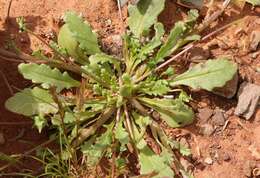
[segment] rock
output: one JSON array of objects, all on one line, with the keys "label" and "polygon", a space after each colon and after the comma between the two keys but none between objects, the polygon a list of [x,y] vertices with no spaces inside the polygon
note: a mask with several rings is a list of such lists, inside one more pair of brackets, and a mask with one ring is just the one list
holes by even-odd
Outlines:
[{"label": "rock", "polygon": [[245,82],[241,84],[238,94],[238,102],[237,106],[235,110],[235,114],[239,116],[243,116],[244,117],[248,120],[251,118],[257,108],[260,97],[260,86],[250,83]]},{"label": "rock", "polygon": [[260,42],[260,30],[256,30],[252,32],[250,36],[250,50],[252,51],[256,51],[258,46]]},{"label": "rock", "polygon": [[210,124],[203,124],[200,129],[200,133],[201,133],[206,136],[209,136],[213,134],[215,130],[213,126]]},{"label": "rock", "polygon": [[114,44],[118,45],[116,46],[121,46],[122,44],[122,39],[120,35],[112,35],[111,38]]},{"label": "rock", "polygon": [[212,116],[213,112],[213,110],[207,107],[206,108],[200,109],[198,109],[198,114],[197,115],[199,119],[200,123],[206,123],[211,116]]},{"label": "rock", "polygon": [[5,144],[5,140],[4,135],[1,131],[0,134],[0,145],[1,145]]},{"label": "rock", "polygon": [[222,157],[224,161],[228,162],[229,160],[230,162],[231,158],[229,154],[225,153],[224,153]]},{"label": "rock", "polygon": [[194,47],[196,48],[191,49],[189,53],[191,54],[188,57],[190,61],[195,62],[201,62],[207,60],[210,56],[210,54],[209,49],[205,49],[198,47]]},{"label": "rock", "polygon": [[212,121],[211,123],[216,126],[223,126],[225,123],[226,119],[224,115],[223,111],[218,108],[214,111],[215,113],[211,119],[213,119],[210,121]]},{"label": "rock", "polygon": [[238,74],[236,73],[233,78],[234,79],[232,79],[226,83],[226,85],[220,88],[217,88],[213,90],[213,94],[214,93],[218,95],[222,96],[229,99],[233,97],[236,93],[237,92],[238,80]]},{"label": "rock", "polygon": [[208,157],[206,158],[205,158],[204,162],[209,165],[212,165],[213,163],[213,162],[212,158]]}]

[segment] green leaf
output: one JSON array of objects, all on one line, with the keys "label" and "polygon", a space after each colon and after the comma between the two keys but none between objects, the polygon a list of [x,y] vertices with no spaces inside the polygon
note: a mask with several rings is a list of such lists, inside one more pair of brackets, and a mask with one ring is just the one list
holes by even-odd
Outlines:
[{"label": "green leaf", "polygon": [[259,6],[260,4],[260,0],[246,0],[246,2],[250,3],[254,6]]},{"label": "green leaf", "polygon": [[56,86],[59,91],[65,88],[69,89],[69,88],[73,87],[77,87],[80,86],[80,82],[77,81],[70,77],[67,72],[61,73],[57,68],[51,69],[48,65],[42,64],[41,65],[32,63],[33,64],[25,64],[23,63],[18,66],[18,67],[21,74],[23,74],[24,78],[27,79],[32,80],[33,83],[41,83],[48,86],[50,85],[52,86]]},{"label": "green leaf", "polygon": [[186,29],[185,24],[184,22],[177,22],[174,27],[171,31],[169,36],[167,40],[157,53],[155,61],[158,62],[163,61],[163,59],[171,54],[172,52],[173,47],[177,44],[178,40],[182,37]]},{"label": "green leaf", "polygon": [[129,5],[128,10],[129,13],[128,24],[131,31],[135,36],[139,38],[140,36],[146,32],[148,32],[150,27],[157,22],[157,18],[158,16],[164,8],[165,0],[140,0],[137,5]]},{"label": "green leaf", "polygon": [[179,99],[171,100],[173,99],[163,99],[153,98],[155,99],[146,98],[142,97],[144,98],[138,98],[143,104],[147,106],[152,108],[158,112],[163,120],[171,127],[178,127],[187,125],[193,122],[194,113],[193,112],[191,108],[190,108],[186,105]]},{"label": "green leaf", "polygon": [[79,44],[79,47],[84,50],[85,53],[92,55],[101,52],[99,47],[96,35],[94,32],[92,32],[90,25],[86,22],[82,21],[84,20],[75,14],[77,13],[71,12],[67,12],[65,15],[64,19],[72,35]]},{"label": "green leaf", "polygon": [[157,155],[147,146],[140,150],[139,157],[140,164],[141,170],[140,169],[141,174],[145,174],[154,173],[152,172],[158,173],[154,178],[170,177],[174,177],[174,173],[170,166],[169,167],[168,161],[169,160],[165,159],[165,155],[159,156],[161,155]]},{"label": "green leaf", "polygon": [[40,134],[41,132],[45,125],[46,127],[47,123],[47,120],[42,116],[36,116],[34,118],[33,116],[34,123],[34,127],[35,125],[38,130]]},{"label": "green leaf", "polygon": [[129,74],[125,73],[122,76],[123,85],[121,86],[119,90],[120,90],[120,95],[124,97],[130,97],[132,94],[134,86],[132,82],[131,76]]},{"label": "green leaf", "polygon": [[57,112],[57,107],[51,96],[48,92],[48,91],[36,87],[32,89],[25,89],[20,92],[17,93],[6,101],[5,106],[7,109],[13,112],[27,116],[40,115],[53,114]]},{"label": "green leaf", "polygon": [[115,130],[115,138],[121,143],[121,147],[126,147],[124,146],[130,142],[129,135],[125,128],[123,126],[123,120],[124,118],[122,117]]},{"label": "green leaf", "polygon": [[190,156],[191,154],[191,149],[190,149],[184,145],[182,144],[180,144],[180,153],[184,156]]},{"label": "green leaf", "polygon": [[220,59],[214,60],[209,60],[205,63],[202,63],[198,64],[191,68],[186,72],[174,78],[169,84],[173,87],[179,85],[184,85],[192,87],[194,89],[204,89],[210,91],[217,87],[221,87],[225,85],[227,81],[231,80],[236,73],[237,71],[237,66],[235,63],[231,62],[224,58]]},{"label": "green leaf", "polygon": [[164,28],[162,23],[157,22],[154,26],[155,30],[155,35],[151,41],[141,49],[141,51],[142,55],[151,53],[156,47],[160,46],[162,41],[161,39],[163,36],[165,32]]},{"label": "green leaf", "polygon": [[175,149],[179,151],[183,156],[190,156],[191,154],[191,149],[190,149],[186,146],[177,141],[171,140],[170,139],[169,144],[170,144],[172,149]]},{"label": "green leaf", "polygon": [[[113,57],[102,53],[103,54],[98,54],[90,56],[89,60],[90,64],[81,67],[84,69],[84,70],[93,75],[99,80],[111,86],[111,88],[117,85],[116,76],[115,77],[115,72],[112,68],[111,65],[111,63],[113,67],[119,71],[120,69],[120,64],[119,60]],[[97,87],[99,86],[94,86]]]},{"label": "green leaf", "polygon": [[113,124],[110,124],[107,128],[106,132],[96,139],[96,141],[93,139],[88,140],[90,141],[85,142],[85,144],[81,146],[81,150],[84,155],[88,156],[88,163],[91,165],[95,165],[102,157],[105,151],[112,143],[112,132]]},{"label": "green leaf", "polygon": [[168,67],[166,71],[165,71],[159,76],[164,76],[165,75],[169,77],[169,76],[173,76],[175,72],[174,69],[175,68],[169,67]]},{"label": "green leaf", "polygon": [[83,50],[79,47],[79,43],[78,42],[73,35],[73,34],[70,30],[68,25],[66,24],[61,27],[61,28],[58,35],[58,42],[59,46],[63,49],[65,49],[66,52],[78,62],[81,64],[85,64],[87,61],[87,56],[85,55]]},{"label": "green leaf", "polygon": [[192,28],[197,19],[199,15],[197,10],[191,10],[188,12],[188,16],[186,20],[184,21],[182,21],[176,22],[174,27],[171,31],[169,36],[167,40],[164,44],[160,49],[157,54],[154,60],[155,64],[164,60],[164,58],[170,55],[177,49],[185,44],[190,41],[196,40],[200,39],[198,35],[193,35],[186,37],[185,36]]},{"label": "green leaf", "polygon": [[44,60],[48,60],[48,58],[43,52],[40,48],[39,50],[33,51],[32,56],[33,56],[39,59]]},{"label": "green leaf", "polygon": [[89,60],[91,64],[94,64],[92,65],[100,63],[101,64],[107,63],[114,64],[117,70],[120,66],[120,62],[119,59],[116,58],[112,56],[104,54],[105,53],[99,53],[101,54],[97,54],[90,56]]},{"label": "green leaf", "polygon": [[169,92],[170,90],[169,85],[167,81],[168,80],[158,80],[156,81],[152,81],[144,82],[140,83],[141,87],[139,90],[139,91],[144,93],[150,95],[158,96],[159,95],[161,96]]},{"label": "green leaf", "polygon": [[[146,142],[143,138],[146,131],[147,126],[153,121],[148,117],[143,116],[135,112],[132,113],[133,117],[133,118],[136,124],[133,124],[133,131],[135,144],[138,149],[142,149],[146,147]],[[138,124],[139,128],[137,126]]]}]

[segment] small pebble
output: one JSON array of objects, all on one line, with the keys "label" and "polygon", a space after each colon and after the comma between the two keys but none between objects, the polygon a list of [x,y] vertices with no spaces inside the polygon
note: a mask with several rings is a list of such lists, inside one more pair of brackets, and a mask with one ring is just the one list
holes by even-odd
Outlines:
[{"label": "small pebble", "polygon": [[223,160],[227,162],[231,160],[231,158],[229,154],[225,153],[223,155]]},{"label": "small pebble", "polygon": [[208,157],[206,158],[205,158],[204,162],[209,165],[212,165],[213,163],[213,162],[212,158]]},{"label": "small pebble", "polygon": [[210,124],[204,124],[201,126],[201,130],[200,131],[203,135],[208,136],[212,135],[213,134],[215,130],[213,126]]},{"label": "small pebble", "polygon": [[206,108],[200,109],[198,109],[198,116],[201,123],[206,123],[211,116],[212,116],[213,112],[213,110],[207,107]]},{"label": "small pebble", "polygon": [[215,111],[215,113],[212,118],[212,124],[216,126],[223,126],[225,123],[226,119],[224,115],[223,111],[217,108]]}]

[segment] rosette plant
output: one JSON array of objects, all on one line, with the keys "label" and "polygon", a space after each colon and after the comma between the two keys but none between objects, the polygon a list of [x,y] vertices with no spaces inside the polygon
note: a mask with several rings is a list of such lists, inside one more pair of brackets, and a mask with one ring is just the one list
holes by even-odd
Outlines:
[{"label": "rosette plant", "polygon": [[[105,160],[112,166],[107,166],[112,178],[121,174],[126,175],[127,167],[130,161],[129,154],[134,156],[141,174],[157,177],[172,177],[176,174],[188,175],[179,163],[175,153],[178,149],[182,155],[186,156],[190,154],[189,150],[168,136],[164,131],[162,125],[172,128],[180,127],[193,123],[194,113],[188,103],[191,98],[182,90],[180,86],[187,86],[194,89],[203,89],[211,92],[214,88],[224,86],[226,82],[232,79],[238,67],[227,59],[216,59],[195,65],[182,74],[176,74],[169,64],[169,60],[172,54],[177,52],[188,43],[201,39],[195,32],[196,21],[199,15],[197,10],[190,10],[183,21],[176,22],[169,35],[165,35],[164,25],[157,21],[157,17],[164,8],[164,0],[141,0],[135,5],[129,5],[128,30],[122,37],[122,55],[113,56],[103,52],[99,45],[97,36],[91,29],[91,25],[73,12],[67,12],[64,17],[65,23],[59,31],[57,43],[53,42],[49,45],[53,50],[53,56],[46,56],[40,51],[34,52],[33,59],[26,63],[22,63],[17,67],[24,78],[32,81],[33,85],[17,93],[6,101],[6,108],[13,112],[32,118],[40,133],[44,127],[52,133],[52,137],[60,144],[60,152],[55,154],[50,151],[49,155],[60,160],[55,166],[48,166],[44,175],[48,175],[48,172],[54,172],[68,176],[74,175],[72,167],[82,161],[87,168],[98,165],[101,160]],[[148,137],[156,144],[160,151],[156,153],[148,141]],[[57,165],[66,163],[66,169],[59,170]],[[23,31],[29,31],[20,20],[20,26]],[[49,154],[44,154],[45,161],[52,160],[46,158]]]}]

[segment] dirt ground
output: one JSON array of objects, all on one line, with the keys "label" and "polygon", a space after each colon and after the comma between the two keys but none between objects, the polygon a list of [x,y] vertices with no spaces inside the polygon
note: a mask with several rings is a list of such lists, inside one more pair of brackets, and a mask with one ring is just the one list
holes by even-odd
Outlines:
[{"label": "dirt ground", "polygon": [[[187,128],[181,129],[168,129],[167,133],[173,137],[179,139],[184,138],[187,143],[191,146],[193,154],[192,158],[189,158],[189,167],[194,170],[194,174],[196,178],[241,178],[252,177],[252,172],[256,173],[260,168],[260,109],[258,109],[255,115],[248,121],[234,115],[234,109],[237,103],[236,96],[231,99],[227,99],[223,97],[203,91],[192,91],[191,94],[194,100],[191,104],[197,113],[196,122]],[[17,17],[24,16],[31,30],[40,35],[48,41],[58,30],[58,25],[65,11],[69,10],[73,10],[82,15],[92,26],[98,34],[103,49],[112,53],[116,53],[118,48],[114,37],[120,33],[121,29],[120,20],[118,15],[116,2],[113,0],[46,0],[14,0],[11,8],[9,26],[5,22],[9,1],[5,0],[0,0],[0,46],[5,47],[9,44],[11,39],[15,41],[18,47],[28,53],[44,45],[35,39],[24,34],[19,34],[17,29],[16,20]],[[239,25],[233,25],[207,41],[200,44],[193,50],[180,59],[176,61],[177,66],[181,68],[190,64],[191,59],[198,60],[218,57],[223,56],[227,56],[239,65],[239,84],[244,81],[248,81],[260,85],[260,74],[258,70],[260,67],[260,54],[252,57],[253,53],[248,48],[248,43],[251,33],[256,30],[260,30],[260,8],[251,9],[248,5],[242,10],[235,8],[230,8],[212,28],[203,32],[206,34],[226,24],[238,19],[243,18],[243,22]],[[35,146],[46,141],[48,137],[46,133],[38,134],[36,130],[32,128],[31,120],[12,114],[4,109],[4,103],[6,99],[12,95],[12,91],[9,90],[3,77],[7,77],[8,83],[15,88],[21,89],[29,84],[18,73],[15,63],[0,60],[0,71],[5,75],[0,75],[0,133],[3,133],[5,141],[0,147],[0,152],[8,154],[17,154],[26,152]],[[172,1],[168,0],[164,11],[159,19],[165,24],[167,30],[169,31],[176,21],[182,17],[186,9],[182,8],[177,10],[176,4]],[[37,164],[29,159],[24,159],[22,168],[37,168]],[[211,117],[220,111],[223,115],[224,121],[220,119],[218,123],[211,122],[215,117]],[[214,125],[214,131],[209,133],[202,129],[209,126]],[[11,167],[11,171],[17,171],[15,167]],[[123,9],[124,16],[126,16],[126,8]]]}]

